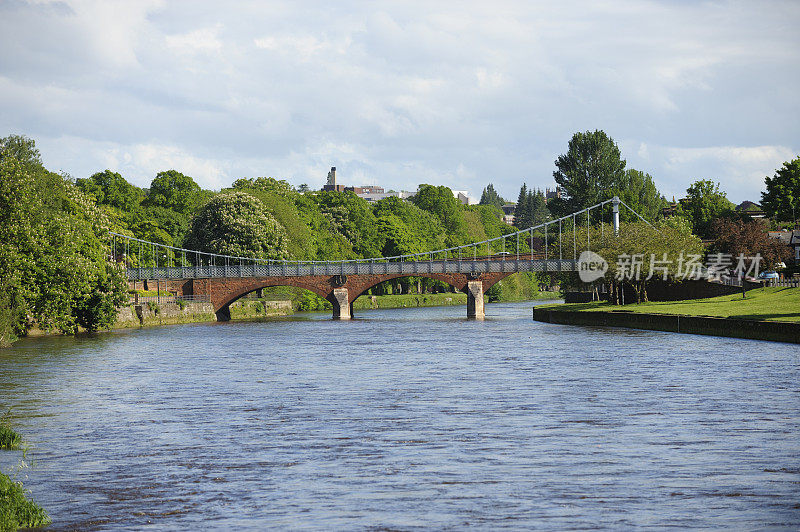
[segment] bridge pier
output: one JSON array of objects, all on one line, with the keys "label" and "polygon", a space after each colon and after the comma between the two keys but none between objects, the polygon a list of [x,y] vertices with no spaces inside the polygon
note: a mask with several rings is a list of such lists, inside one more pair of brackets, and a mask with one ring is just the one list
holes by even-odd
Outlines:
[{"label": "bridge pier", "polygon": [[349,300],[349,293],[347,288],[334,288],[332,300],[333,308],[333,319],[348,320],[352,318],[352,306]]},{"label": "bridge pier", "polygon": [[469,280],[467,283],[467,318],[470,319],[483,320],[485,317],[483,293],[483,282],[480,280]]},{"label": "bridge pier", "polygon": [[231,320],[230,307],[229,305],[225,305],[215,312],[216,318],[218,322],[226,322]]}]

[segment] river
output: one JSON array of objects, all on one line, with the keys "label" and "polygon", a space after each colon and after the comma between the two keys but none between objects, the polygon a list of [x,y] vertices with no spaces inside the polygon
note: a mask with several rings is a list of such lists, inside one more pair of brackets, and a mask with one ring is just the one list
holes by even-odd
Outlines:
[{"label": "river", "polygon": [[[352,322],[335,322],[325,313],[259,323],[196,324],[106,333],[94,337],[29,339],[0,352],[0,408],[12,408],[15,428],[33,444],[25,459],[31,465],[16,473],[54,520],[51,529],[265,529],[480,529],[669,528],[797,529],[800,525],[800,351],[797,345],[635,330],[562,326],[533,322],[530,303],[488,305],[486,321],[466,321],[463,307],[363,311]],[[22,457],[19,452],[0,452],[0,468],[7,473]]]}]

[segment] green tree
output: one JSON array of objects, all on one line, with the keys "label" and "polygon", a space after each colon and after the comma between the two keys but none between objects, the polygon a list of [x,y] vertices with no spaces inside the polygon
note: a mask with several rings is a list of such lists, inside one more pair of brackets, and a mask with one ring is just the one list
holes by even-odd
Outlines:
[{"label": "green tree", "polygon": [[98,204],[111,206],[122,211],[131,212],[139,208],[140,204],[144,198],[144,191],[126,181],[120,174],[107,169],[105,171],[96,173],[85,179],[76,179],[76,186],[83,191],[91,195],[96,199]]},{"label": "green tree", "polygon": [[514,212],[514,226],[520,229],[525,229],[532,226],[532,204],[530,201],[530,193],[525,183],[523,183],[520,190]]},{"label": "green tree", "polygon": [[253,179],[244,178],[236,180],[231,187],[236,190],[256,190],[264,192],[268,192],[286,197],[292,196],[295,192],[287,181],[283,180],[279,180],[271,177],[260,177]]},{"label": "green tree", "polygon": [[792,221],[796,223],[798,215],[800,215],[800,156],[788,162],[784,162],[782,167],[778,169],[771,179],[768,175],[765,179],[766,191],[762,193],[761,207],[767,215],[779,221]]},{"label": "green tree", "polygon": [[240,179],[234,182],[233,189],[245,192],[259,199],[267,210],[286,230],[288,237],[287,248],[291,257],[298,259],[312,260],[317,258],[317,251],[313,232],[300,213],[297,204],[300,195],[292,189],[288,182],[271,178],[261,178],[254,179]]},{"label": "green tree", "polygon": [[260,200],[244,192],[232,192],[218,195],[208,202],[191,221],[190,230],[186,238],[185,248],[211,253],[259,259],[288,259],[287,241],[288,237],[284,228],[268,213]]},{"label": "green tree", "polygon": [[543,192],[538,189],[529,189],[526,184],[523,184],[520,191],[515,209],[515,217],[514,226],[521,230],[541,224],[548,220],[550,216],[550,212]]},{"label": "green tree", "polygon": [[466,234],[463,213],[463,205],[454,197],[451,189],[445,186],[435,186],[421,183],[416,195],[409,199],[420,208],[432,213],[438,217],[447,234],[447,245],[457,245],[463,243]]},{"label": "green tree", "polygon": [[[634,169],[628,169],[623,175],[620,181],[614,183],[609,196],[602,199],[607,199],[616,195],[630,207],[645,219],[652,222],[658,218],[662,208],[666,206],[666,200],[658,191],[651,175]],[[620,212],[621,220],[626,221],[633,221],[637,217],[628,210],[623,208]]]},{"label": "green tree", "polygon": [[357,196],[352,192],[334,192],[329,191],[318,193],[314,195],[320,210],[327,219],[332,229],[345,237],[350,243],[354,252],[361,257],[377,257],[381,255],[381,239],[376,225],[376,221],[369,202]]},{"label": "green tree", "polygon": [[[590,249],[604,258],[609,265],[604,280],[612,286],[612,302],[622,303],[622,299],[617,299],[620,287],[626,284],[635,290],[637,302],[647,301],[647,286],[651,280],[661,280],[666,276],[667,280],[678,280],[684,278],[686,273],[685,268],[686,259],[691,256],[703,257],[703,245],[699,238],[691,233],[687,227],[673,226],[665,220],[653,225],[640,221],[623,224],[617,236],[612,232],[596,226],[588,227]],[[577,226],[575,236],[570,231],[562,235],[562,242],[578,242],[577,254],[580,254],[585,248],[587,240],[587,226]],[[550,246],[552,257],[559,254],[559,244],[551,241]],[[635,260],[640,266],[633,266]]]},{"label": "green tree", "polygon": [[399,254],[419,253],[444,247],[446,235],[443,227],[437,216],[397,197],[392,196],[375,203],[373,211],[379,225],[385,220],[393,231],[388,231],[383,228],[378,233],[386,238],[382,246],[383,256],[393,256],[398,254],[394,250],[404,250]]},{"label": "green tree", "polygon": [[529,201],[531,214],[531,225],[536,226],[540,225],[550,219],[550,213],[544,193],[538,188],[535,193],[531,194]]},{"label": "green tree", "polygon": [[208,197],[195,182],[192,178],[174,170],[169,170],[158,173],[151,183],[150,188],[143,203],[148,206],[160,206],[184,215],[191,215],[199,209]]},{"label": "green tree", "polygon": [[80,326],[89,331],[110,326],[115,318],[115,309],[125,298],[124,283],[120,269],[109,262],[110,252],[108,241],[109,219],[90,197],[79,190],[68,177],[49,172],[43,167],[34,143],[28,138],[11,136],[0,140],[0,233],[4,234],[0,248],[0,291],[4,305],[0,310],[0,343],[7,343],[35,325],[43,329],[74,333]]},{"label": "green tree", "polygon": [[704,238],[711,237],[711,224],[715,219],[733,214],[735,207],[733,203],[728,200],[725,193],[720,190],[720,185],[709,180],[700,180],[691,184],[687,189],[687,198],[681,201],[677,214],[690,220],[695,234]]},{"label": "green tree", "polygon": [[497,207],[501,209],[506,202],[495,190],[492,183],[489,183],[483,190],[479,204],[482,205],[492,205]]},{"label": "green tree", "polygon": [[561,216],[569,214],[593,205],[613,196],[612,190],[616,184],[623,182],[626,162],[622,157],[617,144],[601,130],[575,133],[569,142],[567,153],[559,156],[555,161],[556,169],[553,173],[555,181],[565,191],[565,197],[553,200],[549,206],[554,215]]}]

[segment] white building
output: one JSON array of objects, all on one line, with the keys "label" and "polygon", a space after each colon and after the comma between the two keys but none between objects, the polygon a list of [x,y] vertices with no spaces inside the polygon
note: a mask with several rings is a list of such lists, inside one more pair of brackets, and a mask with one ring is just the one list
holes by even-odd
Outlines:
[{"label": "white building", "polygon": [[455,198],[459,200],[462,204],[467,205],[477,204],[478,202],[474,198],[470,196],[468,191],[452,190],[453,194]]}]

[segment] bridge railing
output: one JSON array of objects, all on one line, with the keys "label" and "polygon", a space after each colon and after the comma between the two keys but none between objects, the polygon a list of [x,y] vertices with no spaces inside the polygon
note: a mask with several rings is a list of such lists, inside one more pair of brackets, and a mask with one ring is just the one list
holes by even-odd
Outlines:
[{"label": "bridge railing", "polygon": [[[622,205],[641,218],[637,213],[616,197],[574,213],[525,229],[478,242],[420,253],[385,257],[331,261],[307,261],[267,259],[216,254],[159,244],[112,232],[112,256],[115,261],[125,265],[129,279],[183,279],[217,277],[301,276],[310,275],[401,274],[413,275],[417,273],[473,273],[527,271],[574,271],[581,250],[590,248],[590,231],[586,230],[586,242],[578,242],[576,236],[580,225],[590,226],[592,211],[599,215],[601,232],[605,226],[603,222],[604,207],[611,203],[613,207],[613,231],[617,232],[619,227],[619,206]],[[564,231],[570,231],[572,242],[563,242]]]},{"label": "bridge railing", "polygon": [[576,262],[571,259],[542,259],[524,260],[508,259],[500,260],[492,258],[488,260],[468,261],[452,261],[380,262],[358,263],[347,261],[336,263],[304,263],[269,265],[246,265],[212,266],[127,268],[128,280],[221,278],[240,277],[287,277],[329,275],[364,275],[368,274],[389,275],[405,275],[463,273],[468,274],[515,272],[545,272],[576,271]]}]

